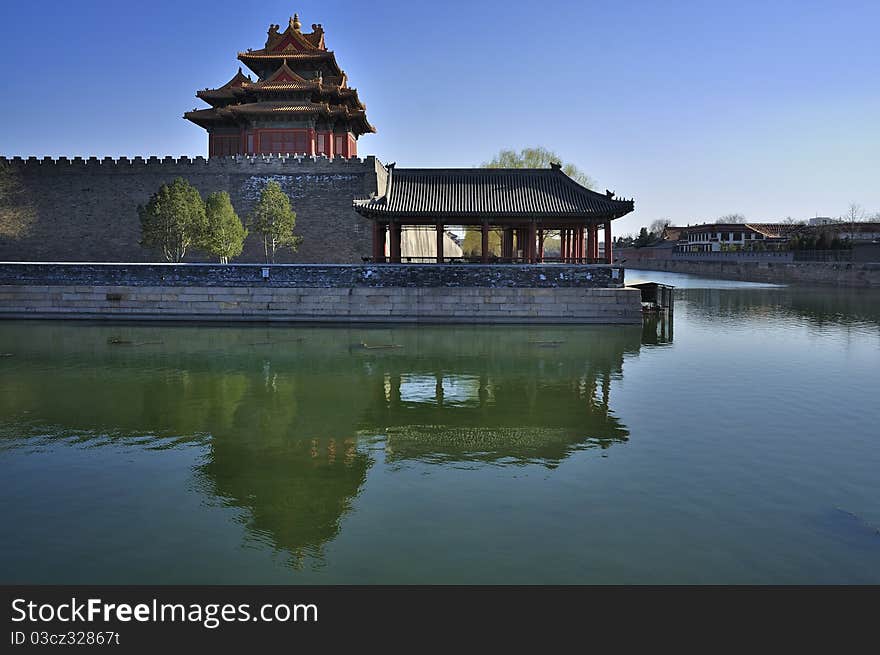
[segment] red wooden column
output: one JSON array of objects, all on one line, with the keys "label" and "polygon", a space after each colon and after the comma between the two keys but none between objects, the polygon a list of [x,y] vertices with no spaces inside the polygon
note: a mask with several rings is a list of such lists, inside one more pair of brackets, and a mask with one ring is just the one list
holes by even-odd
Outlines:
[{"label": "red wooden column", "polygon": [[607,264],[613,263],[612,233],[611,230],[611,221],[609,218],[605,223],[605,260]]},{"label": "red wooden column", "polygon": [[536,241],[537,237],[537,228],[536,221],[532,220],[529,224],[528,233],[528,257],[529,263],[533,264],[536,263],[537,257]]},{"label": "red wooden column", "polygon": [[386,251],[387,231],[388,227],[387,223],[380,222],[378,226],[378,261],[382,262],[386,262]]},{"label": "red wooden column", "polygon": [[488,221],[484,220],[483,219],[481,227],[481,263],[488,263],[489,253],[489,236]]},{"label": "red wooden column", "polygon": [[378,220],[372,220],[372,259],[373,263],[379,262],[380,255],[379,246],[379,235],[380,225]]},{"label": "red wooden column", "polygon": [[437,263],[444,263],[444,226],[442,222],[438,222],[436,228],[436,259]]},{"label": "red wooden column", "polygon": [[584,263],[582,262],[584,255],[584,230],[583,226],[579,226],[576,230],[576,255],[577,263]]},{"label": "red wooden column", "polygon": [[562,262],[565,262],[566,254],[566,231],[563,227],[560,230],[560,258]]},{"label": "red wooden column", "polygon": [[393,221],[389,224],[390,238],[390,249],[389,258],[392,263],[400,263],[401,259],[401,225],[397,221]]},{"label": "red wooden column", "polygon": [[538,249],[537,258],[540,263],[544,263],[545,249],[545,231],[542,229],[538,231]]},{"label": "red wooden column", "polygon": [[587,228],[588,237],[587,240],[587,258],[590,263],[596,263],[597,237],[597,226],[594,224],[589,224]]}]

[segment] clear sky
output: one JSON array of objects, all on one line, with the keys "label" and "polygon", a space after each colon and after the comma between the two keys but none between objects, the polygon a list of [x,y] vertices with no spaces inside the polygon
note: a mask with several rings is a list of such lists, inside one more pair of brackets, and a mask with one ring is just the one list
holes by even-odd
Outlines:
[{"label": "clear sky", "polygon": [[223,85],[238,69],[237,51],[263,47],[269,23],[285,24],[295,10],[305,26],[322,22],[327,42],[368,108],[368,116],[379,132],[359,139],[359,151],[402,166],[475,166],[501,149],[543,144],[591,175],[600,186],[636,200],[636,211],[615,225],[627,233],[660,217],[684,225],[738,212],[755,221],[842,215],[853,201],[871,212],[880,211],[880,2],[783,1],[693,2],[521,2],[307,1],[187,0],[5,2],[0,13],[7,68],[2,85],[0,154],[8,156],[206,155],[206,132],[181,118],[184,111],[204,105],[194,97],[196,89]]}]

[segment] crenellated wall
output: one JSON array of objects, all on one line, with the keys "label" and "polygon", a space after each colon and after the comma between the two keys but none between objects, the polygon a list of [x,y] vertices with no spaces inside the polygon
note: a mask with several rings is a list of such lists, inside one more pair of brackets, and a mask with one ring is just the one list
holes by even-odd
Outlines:
[{"label": "crenellated wall", "polygon": [[[0,260],[10,261],[129,262],[157,261],[157,257],[138,246],[140,228],[137,210],[163,184],[183,176],[205,196],[212,191],[228,191],[237,212],[244,219],[267,181],[276,179],[290,198],[297,215],[296,233],[304,238],[298,253],[280,256],[278,262],[315,263],[358,263],[371,254],[370,223],[352,210],[352,199],[383,191],[387,172],[374,156],[358,159],[266,155],[250,157],[196,158],[42,158],[0,158]],[[255,235],[250,235],[239,262],[263,262],[263,249]],[[207,261],[201,253],[188,254],[187,261]]]}]

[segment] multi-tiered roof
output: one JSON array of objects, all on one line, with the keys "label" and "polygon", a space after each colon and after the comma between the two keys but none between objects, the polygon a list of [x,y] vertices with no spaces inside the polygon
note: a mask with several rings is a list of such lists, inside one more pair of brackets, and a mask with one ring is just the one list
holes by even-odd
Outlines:
[{"label": "multi-tiered roof", "polygon": [[228,134],[231,128],[254,129],[303,128],[318,132],[325,131],[331,134],[347,134],[355,138],[365,133],[376,131],[366,118],[366,108],[359,98],[357,90],[348,86],[346,73],[337,64],[334,53],[326,48],[322,25],[313,24],[311,33],[303,33],[298,16],[294,15],[283,32],[274,24],[270,26],[265,48],[238,53],[238,59],[256,75],[256,81],[240,69],[224,86],[197,92],[197,96],[212,108],[187,112],[184,117],[209,131]]}]

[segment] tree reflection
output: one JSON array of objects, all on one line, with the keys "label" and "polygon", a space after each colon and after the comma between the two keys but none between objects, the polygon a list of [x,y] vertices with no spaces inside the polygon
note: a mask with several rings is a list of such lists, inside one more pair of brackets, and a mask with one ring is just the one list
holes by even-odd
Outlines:
[{"label": "tree reflection", "polygon": [[[608,447],[629,437],[628,430],[611,408],[612,381],[621,376],[625,355],[638,353],[643,335],[639,327],[481,328],[420,328],[375,330],[198,328],[78,326],[62,323],[0,325],[0,336],[15,355],[0,372],[0,408],[8,418],[2,433],[10,440],[44,435],[143,448],[174,448],[194,439],[206,452],[196,472],[199,488],[224,505],[243,509],[249,537],[289,554],[292,566],[321,561],[324,546],[335,538],[374,465],[376,443],[389,464],[465,462],[556,467],[575,450]],[[124,329],[127,342],[150,344],[138,347],[107,343]]]}]

